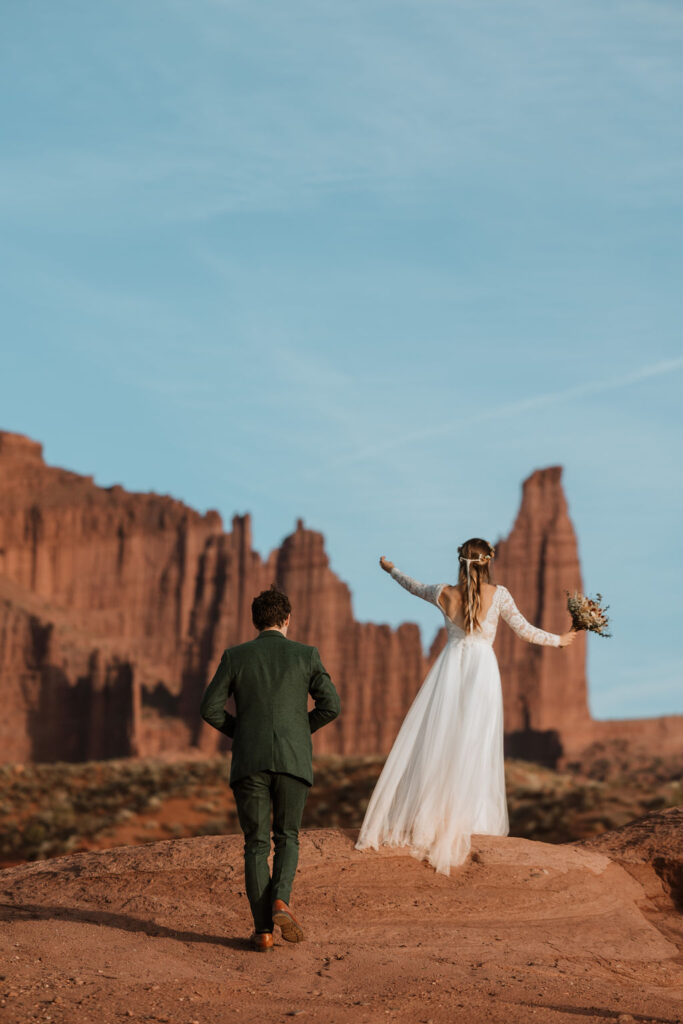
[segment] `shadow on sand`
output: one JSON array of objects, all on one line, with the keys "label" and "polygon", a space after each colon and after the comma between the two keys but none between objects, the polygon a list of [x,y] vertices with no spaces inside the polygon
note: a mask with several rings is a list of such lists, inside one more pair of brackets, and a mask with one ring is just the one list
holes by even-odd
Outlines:
[{"label": "shadow on sand", "polygon": [[28,919],[44,920],[53,919],[72,921],[114,928],[131,932],[140,932],[152,937],[168,938],[183,942],[210,943],[242,951],[252,951],[249,939],[204,934],[167,927],[154,922],[122,914],[71,907],[44,905],[0,903],[0,920],[9,923],[17,920]]}]

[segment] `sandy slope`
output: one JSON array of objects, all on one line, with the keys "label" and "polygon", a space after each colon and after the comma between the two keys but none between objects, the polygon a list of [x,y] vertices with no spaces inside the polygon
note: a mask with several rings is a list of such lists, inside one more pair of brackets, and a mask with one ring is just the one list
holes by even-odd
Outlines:
[{"label": "sandy slope", "polygon": [[521,839],[476,837],[473,859],[447,879],[403,852],[359,853],[353,849],[353,834],[337,830],[310,830],[303,834],[295,907],[307,929],[307,942],[291,947],[280,940],[269,954],[251,953],[245,941],[250,926],[243,886],[240,837],[233,836],[184,839],[68,856],[0,871],[0,1004],[0,1020],[13,1024],[34,1020],[59,1022],[164,1021],[182,1024],[234,1021],[275,1023],[297,1016],[308,1022],[501,1022],[683,1021],[683,927],[653,870],[640,864],[638,878],[604,853],[584,845],[555,846]]}]

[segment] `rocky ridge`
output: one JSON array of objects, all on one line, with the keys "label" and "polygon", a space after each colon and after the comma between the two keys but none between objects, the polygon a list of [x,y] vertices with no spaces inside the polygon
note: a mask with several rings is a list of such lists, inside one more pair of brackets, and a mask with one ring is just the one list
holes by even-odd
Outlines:
[{"label": "rocky ridge", "polygon": [[354,851],[355,833],[336,829],[303,831],[294,907],[306,930],[306,941],[293,947],[276,938],[275,948],[265,956],[249,951],[250,917],[243,887],[242,842],[236,835],[173,840],[94,853],[77,854],[0,871],[0,1010],[8,1024],[40,1019],[58,1024],[113,1024],[123,1019],[162,1021],[166,1024],[220,1024],[229,1016],[251,1024],[299,1017],[315,1023],[368,1024],[387,1019],[403,1024],[570,1022],[579,1018],[587,1024],[680,1024],[683,1019],[683,932],[666,883],[653,865],[663,843],[670,862],[681,863],[680,813],[650,815],[636,824],[643,874],[637,879],[622,862],[620,850],[631,847],[628,828],[616,839],[603,836],[600,849],[584,845],[553,845],[514,838],[474,836],[471,858],[446,878],[401,850]]},{"label": "rocky ridge", "polygon": [[[444,640],[440,633],[425,657],[418,626],[407,622],[397,628],[355,621],[349,587],[331,570],[322,534],[305,528],[303,522],[265,559],[252,549],[250,516],[235,516],[228,532],[216,511],[202,515],[171,497],[98,487],[91,478],[45,464],[40,444],[20,435],[0,431],[0,689],[5,713],[0,721],[0,757],[7,762],[80,760],[198,750],[211,755],[224,740],[198,719],[198,701],[224,647],[251,638],[250,604],[253,595],[275,581],[289,593],[296,609],[294,639],[316,644],[340,691],[345,714],[315,737],[316,752],[352,755],[386,753],[425,674]],[[501,627],[496,645],[503,678],[508,754],[553,765],[580,754],[589,743],[626,735],[632,745],[680,752],[683,716],[626,723],[593,723],[586,700],[585,638],[566,652],[529,646]],[[533,473],[524,483],[521,508],[509,537],[498,543],[497,576],[508,585],[525,615],[543,628],[558,632],[568,624],[563,591],[582,585],[577,546],[557,466]]]}]

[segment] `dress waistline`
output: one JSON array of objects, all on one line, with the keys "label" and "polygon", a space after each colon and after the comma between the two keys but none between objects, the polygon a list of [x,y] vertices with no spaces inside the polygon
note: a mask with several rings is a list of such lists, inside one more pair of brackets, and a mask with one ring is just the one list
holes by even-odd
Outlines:
[{"label": "dress waistline", "polygon": [[465,635],[461,637],[453,637],[450,642],[454,644],[467,647],[475,645],[482,645],[492,649],[494,643],[482,636]]}]

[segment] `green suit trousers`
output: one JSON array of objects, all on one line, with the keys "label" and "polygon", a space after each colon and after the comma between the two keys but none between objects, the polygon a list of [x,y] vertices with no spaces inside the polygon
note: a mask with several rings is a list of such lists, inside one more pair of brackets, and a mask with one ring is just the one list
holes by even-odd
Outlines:
[{"label": "green suit trousers", "polygon": [[[233,786],[240,826],[244,834],[245,883],[256,932],[273,931],[272,902],[278,898],[288,903],[297,866],[299,851],[299,831],[304,808],[310,786],[301,779],[285,773],[267,770],[252,773],[236,781]],[[271,805],[274,852],[272,878],[269,870]]]}]

